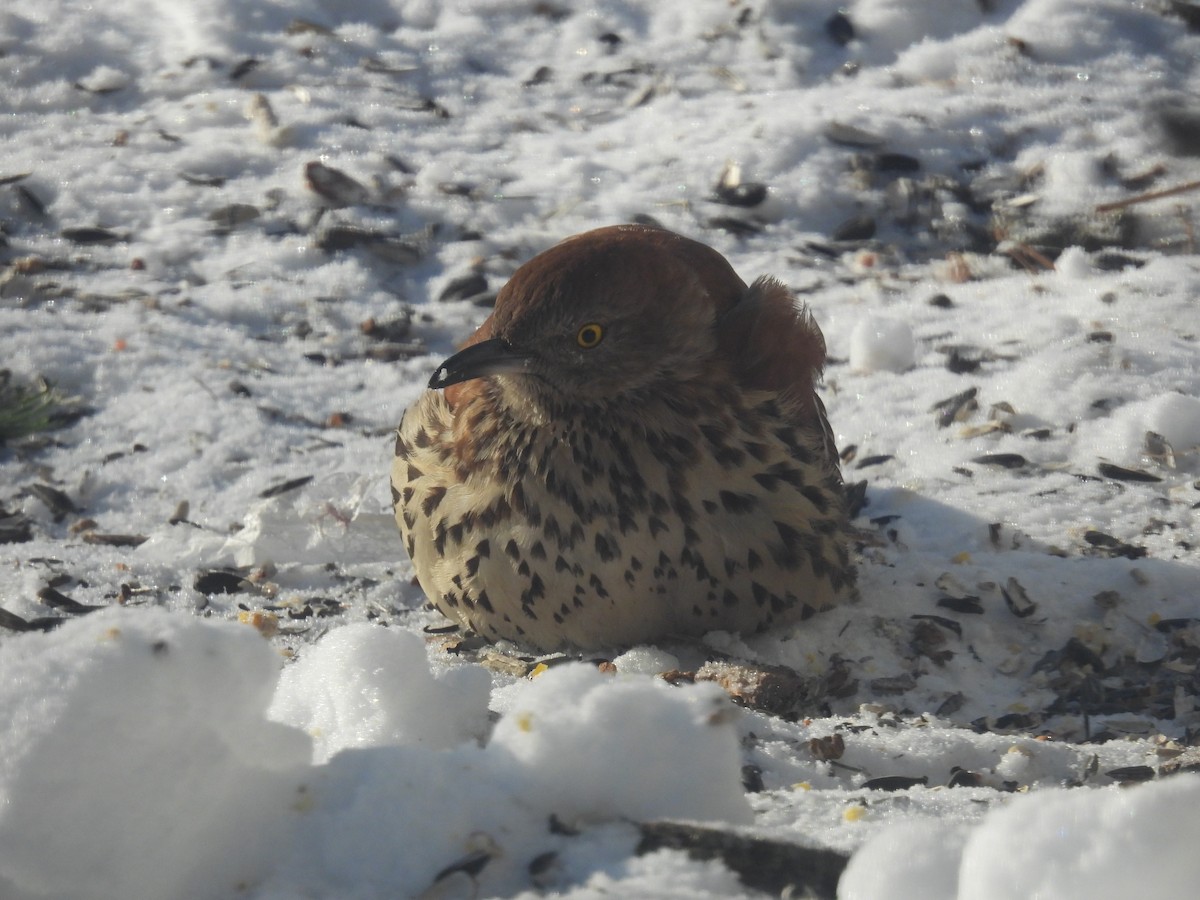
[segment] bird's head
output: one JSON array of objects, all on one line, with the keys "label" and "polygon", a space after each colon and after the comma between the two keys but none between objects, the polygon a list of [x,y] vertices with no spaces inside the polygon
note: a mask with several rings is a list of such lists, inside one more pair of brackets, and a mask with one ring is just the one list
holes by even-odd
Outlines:
[{"label": "bird's head", "polygon": [[764,276],[747,287],[720,253],[700,243],[659,228],[635,225],[600,228],[565,240],[522,266],[499,293],[494,311],[464,346],[437,369],[428,386],[433,389],[447,388],[451,406],[482,391],[478,380],[493,376],[504,394],[537,407],[605,404],[674,394],[696,381],[771,393],[797,408],[797,415],[826,428],[815,385],[825,362],[825,341],[811,316],[780,281]]},{"label": "bird's head", "polygon": [[749,289],[720,254],[704,245],[663,229],[623,224],[591,231],[563,241],[520,267],[498,295],[494,312],[460,351],[445,361],[433,376],[430,388],[442,388],[485,376],[499,376],[515,391],[593,402],[609,400],[714,375],[713,364],[719,349],[718,322],[723,313],[742,300]]}]

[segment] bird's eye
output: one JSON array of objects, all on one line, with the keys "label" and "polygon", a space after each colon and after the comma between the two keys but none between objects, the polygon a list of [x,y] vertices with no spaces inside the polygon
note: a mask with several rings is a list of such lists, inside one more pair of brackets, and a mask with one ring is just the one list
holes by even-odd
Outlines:
[{"label": "bird's eye", "polygon": [[604,329],[600,324],[594,323],[589,323],[581,327],[577,333],[576,337],[577,343],[582,349],[591,349],[597,346],[603,338],[604,334]]}]

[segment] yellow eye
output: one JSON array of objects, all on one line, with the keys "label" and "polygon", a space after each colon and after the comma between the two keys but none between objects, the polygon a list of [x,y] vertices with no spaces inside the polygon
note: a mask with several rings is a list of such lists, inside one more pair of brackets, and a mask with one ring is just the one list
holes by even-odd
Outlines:
[{"label": "yellow eye", "polygon": [[591,349],[597,346],[603,338],[604,334],[604,329],[600,324],[594,323],[589,323],[581,327],[577,333],[576,337],[577,343],[582,349]]}]

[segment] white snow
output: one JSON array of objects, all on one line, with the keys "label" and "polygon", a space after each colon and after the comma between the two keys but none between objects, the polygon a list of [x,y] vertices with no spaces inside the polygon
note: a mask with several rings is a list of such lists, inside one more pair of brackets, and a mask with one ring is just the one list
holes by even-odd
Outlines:
[{"label": "white snow", "polygon": [[1200,830],[1194,806],[1200,798],[1200,777],[1186,776],[1173,781],[1131,790],[1113,786],[1092,791],[1050,790],[1032,797],[1017,798],[973,827],[936,822],[894,825],[868,841],[853,859],[839,886],[839,900],[888,896],[923,896],[933,900],[1014,900],[1033,897],[1070,897],[1125,898],[1143,891],[1149,883],[1157,890],[1189,894],[1199,869],[1193,853]]},{"label": "white snow", "polygon": [[855,327],[850,336],[849,362],[852,369],[862,372],[902,372],[912,367],[915,360],[916,348],[912,331],[905,322],[880,316],[865,316]]},{"label": "white snow", "polygon": [[[1200,472],[1200,270],[1192,190],[1102,213],[1095,208],[1200,180],[1200,34],[1160,3],[998,0],[988,3],[815,0],[547,3],[524,0],[313,0],[42,3],[0,8],[0,365],[22,381],[43,375],[90,411],[68,428],[0,447],[0,509],[29,519],[32,540],[0,545],[0,609],[23,619],[72,618],[50,633],[0,633],[0,897],[15,900],[606,896],[755,897],[724,864],[669,850],[638,854],[638,822],[671,819],[852,854],[839,894],[846,899],[1186,896],[1200,880],[1196,775],[1167,773],[1197,764],[1200,570],[1196,555]],[[850,482],[865,479],[859,601],[778,635],[709,635],[706,646],[635,647],[613,658],[615,674],[576,661],[525,678],[452,655],[422,628],[444,624],[424,607],[389,511],[390,432],[441,360],[488,312],[470,299],[438,299],[457,278],[478,271],[493,293],[521,262],[565,236],[639,215],[714,245],[747,281],[768,273],[792,285],[822,328],[831,354],[822,390]],[[705,649],[790,668],[820,684],[792,718],[733,707],[713,684],[669,686],[658,673],[694,668]],[[751,209],[717,202],[714,187],[728,166],[768,191]],[[198,574],[236,565],[249,581],[241,594],[201,593]],[[48,585],[82,604],[124,608],[75,615],[46,606]],[[843,222],[872,217],[873,240],[833,241]],[[331,248],[338,227],[376,235],[364,247]],[[313,162],[354,179],[314,192]],[[854,29],[835,42],[826,23],[841,9]],[[873,778],[925,779],[901,790],[872,789]],[[95,542],[95,534],[145,537],[139,546]],[[63,511],[40,486],[64,491],[77,509]],[[1151,784],[1117,786],[1151,770]]]},{"label": "white snow", "polygon": [[[418,637],[360,623],[332,631],[280,679],[280,656],[250,628],[156,611],[113,610],[70,623],[53,633],[14,643],[0,663],[0,708],[9,724],[0,740],[0,885],[6,897],[224,897],[258,884],[262,895],[415,896],[458,857],[481,852],[493,858],[480,882],[490,891],[509,893],[522,887],[530,861],[564,842],[548,830],[552,815],[569,827],[675,818],[746,824],[753,818],[741,784],[737,710],[715,684],[675,688],[648,676],[610,677],[581,662],[553,668],[517,691],[484,748],[476,738],[486,730],[489,677],[481,667],[463,667],[432,675]],[[628,826],[591,839],[629,853]]]},{"label": "white snow", "polygon": [[[488,701],[492,682],[486,670],[476,665],[447,669],[435,677],[429,670],[422,641],[413,634],[357,623],[332,631],[293,665],[284,670],[269,712],[270,717],[308,732],[314,740],[314,762],[323,763],[345,748],[400,744],[446,749],[473,738],[482,738],[488,730]],[[403,686],[402,690],[389,690],[389,686]]]},{"label": "white snow", "polygon": [[7,643],[0,664],[0,706],[6,726],[0,737],[0,892],[9,897],[218,897],[264,873],[266,860],[284,849],[307,774],[310,741],[303,732],[268,721],[264,715],[279,674],[276,656],[252,631],[155,611],[101,613],[65,626],[54,634]]}]

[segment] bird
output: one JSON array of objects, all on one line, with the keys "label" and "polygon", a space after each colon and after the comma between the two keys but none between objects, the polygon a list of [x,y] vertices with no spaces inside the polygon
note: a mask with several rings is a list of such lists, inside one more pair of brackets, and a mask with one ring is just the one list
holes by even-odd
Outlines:
[{"label": "bird", "polygon": [[824,337],[808,311],[777,278],[763,276],[748,286],[716,249],[658,226],[625,224],[598,228],[563,240],[519,267],[499,292],[490,316],[437,370],[398,426],[390,482],[395,516],[418,582],[437,611],[482,639],[546,652],[629,647],[723,631],[750,634],[797,624],[856,595],[847,500],[833,434],[815,386],[827,358]]}]

